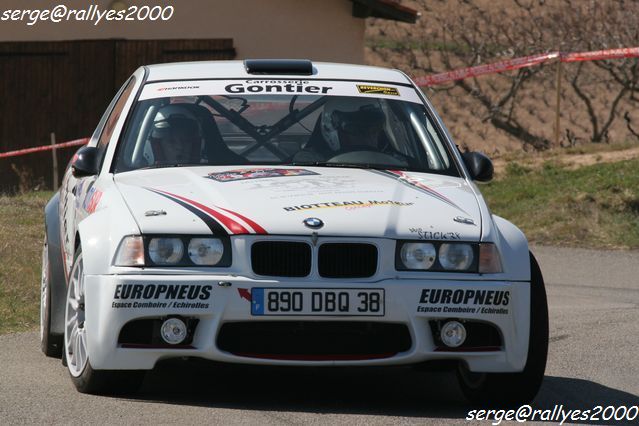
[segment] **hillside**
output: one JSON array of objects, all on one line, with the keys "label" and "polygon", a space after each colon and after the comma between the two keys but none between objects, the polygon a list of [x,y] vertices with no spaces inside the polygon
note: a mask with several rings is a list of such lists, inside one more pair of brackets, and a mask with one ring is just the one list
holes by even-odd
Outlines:
[{"label": "hillside", "polygon": [[[405,0],[401,3],[422,12],[420,20],[414,25],[369,18],[366,33],[366,59],[369,64],[396,67],[416,76],[423,75],[549,51],[585,51],[609,48],[639,46],[639,1],[607,0],[591,2],[575,0]],[[521,129],[535,137],[534,142],[542,149],[555,147],[555,124],[557,63],[538,67],[464,80],[464,84],[451,84],[423,89],[438,110],[460,146],[482,150],[492,155],[521,150],[533,151],[534,145],[512,135]],[[580,146],[594,141],[601,143],[639,143],[639,108],[637,59],[562,64],[560,146]],[[510,133],[502,129],[511,125]]]}]

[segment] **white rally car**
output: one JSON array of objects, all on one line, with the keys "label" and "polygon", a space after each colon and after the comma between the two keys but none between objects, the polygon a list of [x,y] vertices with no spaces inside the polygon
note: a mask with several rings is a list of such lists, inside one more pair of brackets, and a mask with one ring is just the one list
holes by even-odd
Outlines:
[{"label": "white rally car", "polygon": [[463,393],[473,401],[519,402],[533,399],[544,377],[548,340],[548,313],[543,278],[522,232],[508,221],[491,214],[474,181],[490,180],[493,170],[490,160],[476,152],[460,153],[427,98],[403,72],[381,68],[294,60],[251,60],[145,66],[135,71],[113,100],[88,144],[74,156],[60,190],[46,207],[46,235],[43,254],[41,336],[44,353],[62,357],[79,392],[100,393],[134,389],[159,360],[175,357],[196,357],[228,363],[299,366],[370,366],[454,364]]}]

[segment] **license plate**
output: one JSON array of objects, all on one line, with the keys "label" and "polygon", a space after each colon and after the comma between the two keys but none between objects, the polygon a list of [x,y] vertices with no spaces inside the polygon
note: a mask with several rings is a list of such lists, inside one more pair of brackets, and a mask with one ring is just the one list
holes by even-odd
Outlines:
[{"label": "license plate", "polygon": [[346,289],[342,288],[334,289],[264,288],[252,288],[251,293],[251,314],[255,316],[283,316],[296,315],[313,316],[322,315],[345,316],[384,316],[385,310],[384,289]]}]

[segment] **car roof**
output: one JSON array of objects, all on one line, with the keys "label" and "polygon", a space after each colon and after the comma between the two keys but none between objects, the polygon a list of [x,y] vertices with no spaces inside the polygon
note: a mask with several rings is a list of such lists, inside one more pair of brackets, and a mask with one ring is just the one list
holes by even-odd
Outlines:
[{"label": "car roof", "polygon": [[344,64],[321,62],[312,62],[313,68],[313,74],[308,76],[273,74],[248,74],[245,68],[244,61],[210,61],[173,63],[149,65],[146,67],[148,71],[147,82],[205,79],[243,78],[260,80],[269,79],[281,79],[286,78],[299,80],[324,79],[355,79],[359,81],[369,81],[392,82],[404,84],[411,83],[401,71],[387,68],[350,64]]}]

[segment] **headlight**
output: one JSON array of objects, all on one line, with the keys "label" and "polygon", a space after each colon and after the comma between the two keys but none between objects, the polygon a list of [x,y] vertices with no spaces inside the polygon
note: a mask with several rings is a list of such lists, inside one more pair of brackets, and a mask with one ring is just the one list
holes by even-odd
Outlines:
[{"label": "headlight", "polygon": [[183,267],[204,266],[229,267],[232,263],[232,253],[229,239],[192,235],[174,235],[167,235],[125,236],[120,243],[113,261],[113,266],[128,266],[149,267],[158,266]]},{"label": "headlight", "polygon": [[152,238],[149,243],[148,250],[149,257],[152,262],[158,265],[174,265],[180,262],[182,259],[184,251],[184,244],[180,238]]},{"label": "headlight", "polygon": [[499,252],[495,244],[491,243],[481,243],[459,242],[401,240],[397,242],[395,257],[395,266],[398,271],[402,270],[473,273],[485,274],[490,273],[501,273],[503,270]]},{"label": "headlight", "polygon": [[117,266],[144,266],[145,262],[143,238],[140,236],[125,236],[122,240],[116,252],[114,263]]},{"label": "headlight", "polygon": [[400,252],[400,258],[405,268],[410,269],[418,269],[425,270],[430,269],[435,262],[436,258],[436,250],[433,244],[429,243],[406,243],[402,245]]},{"label": "headlight", "polygon": [[197,265],[215,265],[219,263],[224,253],[224,247],[221,240],[216,238],[194,238],[190,240],[188,247],[188,255],[192,262]]},{"label": "headlight", "polygon": [[447,270],[462,271],[469,269],[473,263],[474,257],[473,249],[470,244],[454,243],[442,243],[439,249],[439,260],[442,267]]}]

